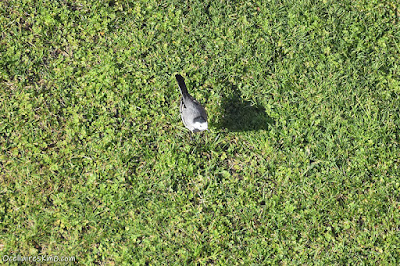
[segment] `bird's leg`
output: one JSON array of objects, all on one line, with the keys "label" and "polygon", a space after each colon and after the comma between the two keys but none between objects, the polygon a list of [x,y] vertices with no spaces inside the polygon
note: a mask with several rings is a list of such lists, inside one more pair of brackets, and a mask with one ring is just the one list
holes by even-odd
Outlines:
[{"label": "bird's leg", "polygon": [[190,141],[192,142],[193,140],[193,132],[189,130]]}]

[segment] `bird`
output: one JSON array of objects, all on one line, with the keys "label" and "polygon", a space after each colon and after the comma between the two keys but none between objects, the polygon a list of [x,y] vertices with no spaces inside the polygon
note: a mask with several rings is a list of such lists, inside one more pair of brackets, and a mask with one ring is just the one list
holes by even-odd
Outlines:
[{"label": "bird", "polygon": [[205,108],[195,99],[189,94],[183,77],[181,75],[177,74],[175,77],[178,83],[180,90],[182,96],[180,106],[180,112],[183,124],[193,133],[200,132],[208,129],[207,114]]}]

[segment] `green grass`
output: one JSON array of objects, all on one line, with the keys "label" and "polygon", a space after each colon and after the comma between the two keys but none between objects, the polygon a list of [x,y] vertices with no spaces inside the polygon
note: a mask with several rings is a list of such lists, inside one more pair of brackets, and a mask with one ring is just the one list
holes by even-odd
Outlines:
[{"label": "green grass", "polygon": [[[141,264],[321,264],[398,264],[400,259],[400,8],[397,1],[360,0],[324,1],[155,1],[9,1],[0,1],[0,256],[31,256],[40,255],[75,256],[78,263],[115,264],[130,262]],[[191,138],[180,120],[178,88],[174,76],[177,72],[185,76],[189,90],[208,110],[210,130]]]}]

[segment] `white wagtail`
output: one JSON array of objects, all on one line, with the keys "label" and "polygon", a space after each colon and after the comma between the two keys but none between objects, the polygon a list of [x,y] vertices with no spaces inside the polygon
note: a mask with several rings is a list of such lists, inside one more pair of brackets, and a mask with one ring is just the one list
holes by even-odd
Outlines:
[{"label": "white wagtail", "polygon": [[208,126],[207,119],[207,115],[204,107],[195,99],[189,94],[183,77],[180,74],[175,75],[177,80],[182,96],[180,107],[180,111],[182,120],[186,128],[193,132],[198,132],[202,131],[207,130]]}]

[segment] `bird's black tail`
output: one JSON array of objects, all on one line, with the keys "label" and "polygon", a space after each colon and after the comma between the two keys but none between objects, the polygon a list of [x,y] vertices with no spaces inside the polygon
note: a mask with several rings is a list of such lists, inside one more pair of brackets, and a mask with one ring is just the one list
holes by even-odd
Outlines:
[{"label": "bird's black tail", "polygon": [[189,95],[186,85],[184,81],[184,79],[181,75],[177,74],[178,75],[175,75],[177,81],[181,92],[182,96],[185,97],[188,95]]}]

